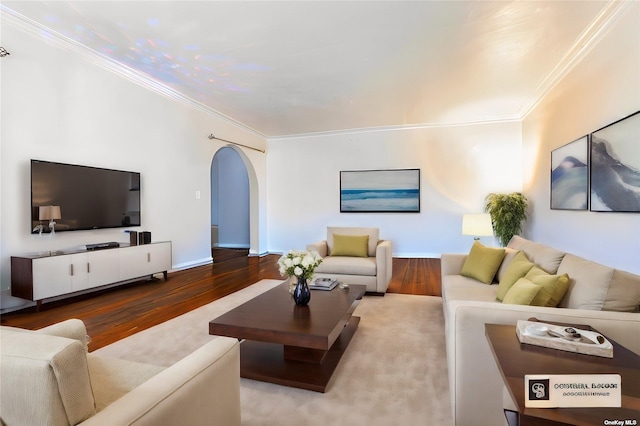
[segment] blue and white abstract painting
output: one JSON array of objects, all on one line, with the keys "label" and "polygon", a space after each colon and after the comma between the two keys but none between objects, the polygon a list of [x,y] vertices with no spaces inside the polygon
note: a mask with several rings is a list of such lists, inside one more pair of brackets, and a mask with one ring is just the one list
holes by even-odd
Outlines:
[{"label": "blue and white abstract painting", "polygon": [[401,169],[399,170],[340,171],[340,212],[420,212],[420,169]]},{"label": "blue and white abstract painting", "polygon": [[606,212],[640,212],[640,111],[631,115],[591,134],[591,211]]},{"label": "blue and white abstract painting", "polygon": [[551,209],[578,210],[586,210],[588,203],[588,137],[585,136],[577,140],[557,149],[552,151],[551,162]]}]

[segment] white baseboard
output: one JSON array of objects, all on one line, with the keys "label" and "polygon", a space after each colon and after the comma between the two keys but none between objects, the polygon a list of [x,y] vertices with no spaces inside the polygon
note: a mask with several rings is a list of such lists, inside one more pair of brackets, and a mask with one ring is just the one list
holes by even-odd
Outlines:
[{"label": "white baseboard", "polygon": [[394,258],[440,258],[442,254],[438,253],[393,253],[392,256]]},{"label": "white baseboard", "polygon": [[246,244],[220,243],[214,243],[213,245],[212,243],[212,248],[220,248],[239,249],[248,249],[251,247],[250,246]]},{"label": "white baseboard", "polygon": [[23,309],[31,306],[35,306],[36,303],[31,301],[11,296],[11,289],[5,289],[0,292],[0,314],[3,314]]},{"label": "white baseboard", "polygon": [[276,253],[272,253],[267,251],[267,252],[258,253],[252,252],[249,253],[248,257],[263,257],[270,254],[278,254]]},{"label": "white baseboard", "polygon": [[172,268],[170,272],[173,272],[188,269],[213,263],[213,258],[211,257],[206,257],[208,258],[203,258],[198,260],[187,262],[179,263],[181,264],[172,265]]}]

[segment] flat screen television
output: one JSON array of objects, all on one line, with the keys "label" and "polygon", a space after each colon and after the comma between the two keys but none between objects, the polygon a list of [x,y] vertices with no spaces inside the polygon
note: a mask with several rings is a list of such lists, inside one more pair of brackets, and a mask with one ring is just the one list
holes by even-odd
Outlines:
[{"label": "flat screen television", "polygon": [[55,232],[137,226],[141,226],[140,197],[140,173],[36,160],[31,159],[31,233],[50,232],[49,221],[54,220]]}]

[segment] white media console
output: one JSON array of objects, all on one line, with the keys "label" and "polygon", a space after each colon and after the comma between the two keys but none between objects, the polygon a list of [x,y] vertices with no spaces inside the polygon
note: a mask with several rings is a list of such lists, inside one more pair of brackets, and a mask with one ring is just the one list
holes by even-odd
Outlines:
[{"label": "white media console", "polygon": [[116,283],[128,281],[162,272],[166,281],[168,271],[172,265],[172,255],[171,242],[157,242],[148,244],[138,245],[121,244],[120,247],[93,251],[61,252],[50,252],[40,254],[11,257],[11,295],[36,302],[39,309],[43,299],[70,294]]}]

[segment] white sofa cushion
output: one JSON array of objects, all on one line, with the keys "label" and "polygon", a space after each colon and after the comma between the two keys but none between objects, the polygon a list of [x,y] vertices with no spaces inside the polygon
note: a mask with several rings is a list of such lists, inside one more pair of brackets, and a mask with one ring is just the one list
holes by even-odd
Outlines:
[{"label": "white sofa cushion", "polygon": [[376,276],[376,257],[346,257],[338,256],[334,257],[330,256],[324,258],[322,263],[316,268],[315,273],[348,275],[355,275]]},{"label": "white sofa cushion", "polygon": [[603,306],[603,310],[625,312],[639,312],[640,308],[640,276],[624,271],[615,269]]},{"label": "white sofa cushion", "polygon": [[638,306],[640,302],[640,276],[606,266],[571,254],[567,254],[560,265],[557,273],[567,273],[570,278],[569,289],[559,306],[568,308],[581,309],[606,310],[626,312],[638,312]]},{"label": "white sofa cushion", "polygon": [[451,275],[446,277],[446,285],[442,289],[442,297],[444,302],[448,302],[462,300],[468,300],[497,303],[502,303],[496,299],[498,285],[485,285],[473,279],[459,275]]},{"label": "white sofa cushion", "polygon": [[509,248],[516,250],[520,250],[524,252],[529,260],[539,266],[545,271],[551,274],[556,274],[560,264],[566,253],[542,244],[527,240],[517,235],[512,237],[508,245]]},{"label": "white sofa cushion", "polygon": [[559,306],[564,308],[581,309],[602,310],[610,282],[613,275],[614,269],[567,253],[558,270],[559,273],[567,273],[570,279],[569,288]]},{"label": "white sofa cushion", "polygon": [[112,403],[165,369],[164,367],[134,362],[126,360],[102,356],[96,356],[88,353],[88,363],[91,381],[93,388],[95,401],[96,411],[101,411]]}]

